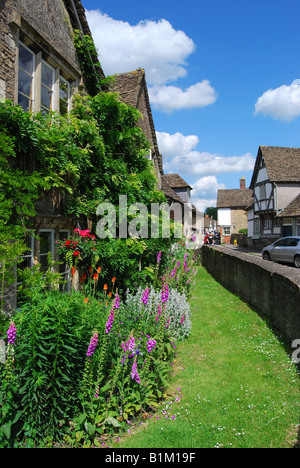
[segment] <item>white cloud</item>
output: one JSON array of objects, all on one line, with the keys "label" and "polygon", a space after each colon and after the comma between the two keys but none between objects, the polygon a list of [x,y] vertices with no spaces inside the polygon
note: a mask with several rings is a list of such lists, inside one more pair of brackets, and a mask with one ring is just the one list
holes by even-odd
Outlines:
[{"label": "white cloud", "polygon": [[214,103],[218,97],[214,88],[213,88],[208,80],[204,80],[183,90],[179,87],[171,86],[154,86],[148,89],[151,103],[155,109],[170,113],[170,112],[183,109],[198,108],[204,107]]},{"label": "white cloud", "polygon": [[[216,206],[217,196],[218,189],[226,189],[225,184],[218,181],[217,174],[226,174],[253,171],[255,162],[255,158],[249,153],[239,156],[233,156],[227,157],[223,155],[197,151],[197,146],[199,142],[199,138],[195,135],[191,135],[185,136],[180,133],[171,134],[162,132],[157,132],[158,143],[160,151],[163,155],[164,159],[164,169],[165,173],[177,173],[187,180],[193,188],[191,194],[193,204],[203,211],[203,207]],[[196,182],[190,182],[196,179]]]},{"label": "white cloud", "polygon": [[223,183],[219,183],[215,175],[211,175],[209,176],[205,176],[201,178],[195,183],[192,185],[193,189],[193,193],[192,191],[193,197],[200,198],[206,197],[205,198],[209,197],[211,198],[216,197],[216,194],[219,189],[225,189],[226,187]]},{"label": "white cloud", "polygon": [[240,156],[235,156],[227,157],[205,152],[193,151],[185,155],[176,156],[167,160],[164,165],[166,171],[177,172],[187,175],[193,176],[197,175],[201,176],[214,174],[244,172],[252,171],[255,163],[255,158],[250,153]]},{"label": "white cloud", "polygon": [[186,136],[178,132],[174,134],[170,134],[165,132],[157,132],[158,145],[164,159],[164,166],[165,172],[179,173],[188,176],[206,176],[224,173],[232,173],[253,171],[255,159],[250,152],[240,156],[231,156],[227,157],[223,155],[203,151],[201,152],[196,150],[199,140],[198,136],[194,135],[190,135]]},{"label": "white cloud", "polygon": [[183,31],[177,30],[165,19],[157,21],[146,20],[140,22],[136,25],[132,25],[127,22],[116,20],[98,10],[86,11],[88,22],[97,48],[99,52],[101,65],[106,75],[132,71],[138,68],[145,68],[148,84],[161,85],[177,79],[186,75],[187,58],[195,51],[195,43]]},{"label": "white cloud", "polygon": [[296,80],[290,85],[283,85],[275,89],[270,89],[263,94],[257,101],[255,105],[255,113],[256,115],[260,113],[265,116],[269,116],[277,120],[283,120],[289,122],[296,119],[300,114],[300,80]]},{"label": "white cloud", "polygon": [[156,132],[158,143],[159,148],[161,153],[166,157],[174,157],[174,155],[184,155],[195,149],[199,142],[199,138],[195,135],[191,135],[185,136],[178,132],[172,135],[168,133],[164,132]]},{"label": "white cloud", "polygon": [[191,193],[191,200],[194,205],[201,211],[205,211],[205,208],[213,206],[216,206],[217,200],[217,193],[219,189],[226,189],[225,184],[219,183],[216,176],[212,175],[210,176],[206,176],[202,177],[193,184],[192,185],[193,189]]},{"label": "white cloud", "polygon": [[210,199],[208,198],[192,198],[191,201],[194,206],[201,212],[204,213],[206,208],[211,207],[215,207],[217,203],[217,200],[216,195],[215,197]]}]

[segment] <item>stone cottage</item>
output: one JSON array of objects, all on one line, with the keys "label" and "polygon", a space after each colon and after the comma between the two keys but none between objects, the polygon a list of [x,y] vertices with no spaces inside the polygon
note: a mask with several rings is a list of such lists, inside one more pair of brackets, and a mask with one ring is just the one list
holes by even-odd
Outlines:
[{"label": "stone cottage", "polygon": [[241,230],[247,229],[248,225],[247,218],[247,209],[252,203],[252,190],[246,188],[246,182],[244,178],[240,179],[240,189],[232,189],[218,190],[217,202],[218,216],[218,225],[220,230],[221,240],[222,243],[230,243],[231,235],[236,234]]},{"label": "stone cottage", "polygon": [[[79,0],[0,0],[0,100],[10,100],[27,111],[48,113],[52,111],[56,111],[63,115],[67,114],[72,105],[72,95],[79,89],[84,89],[82,73],[74,44],[74,30],[80,30],[82,34],[91,36],[84,9]],[[76,220],[63,218],[60,213],[60,195],[57,191],[53,191],[35,204],[37,213],[34,220],[35,232],[27,237],[28,251],[24,258],[23,266],[31,267],[35,264],[40,264],[42,270],[46,270],[48,266],[48,252],[52,253],[52,257],[56,262],[59,258],[55,248],[55,242],[68,236],[76,227]],[[58,268],[62,274],[68,277],[68,270],[63,265]],[[104,77],[100,64],[96,62],[97,72],[100,76]]]}]

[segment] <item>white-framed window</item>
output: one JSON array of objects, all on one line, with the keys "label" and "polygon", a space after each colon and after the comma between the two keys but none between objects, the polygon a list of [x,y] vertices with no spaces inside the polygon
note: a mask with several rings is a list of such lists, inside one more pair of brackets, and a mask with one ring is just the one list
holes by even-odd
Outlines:
[{"label": "white-framed window", "polygon": [[223,234],[224,236],[228,236],[231,235],[231,228],[229,227],[223,227]]},{"label": "white-framed window", "polygon": [[69,110],[71,97],[71,86],[69,81],[63,77],[64,72],[58,65],[55,69],[55,60],[51,60],[51,65],[41,58],[43,53],[36,54],[28,47],[20,41],[19,43],[18,85],[18,103],[25,111],[36,112],[40,111],[44,114],[48,114],[52,111],[59,111],[61,115],[67,115]]},{"label": "white-framed window", "polygon": [[[66,262],[64,258],[60,256],[59,259],[59,272],[61,276],[61,279],[67,283],[60,285],[60,290],[69,292],[71,288],[71,280],[70,269]],[[62,241],[66,241],[70,236],[70,231],[68,230],[61,230],[59,233],[59,240]]]},{"label": "white-framed window", "polygon": [[27,247],[27,249],[21,257],[20,260],[21,260],[17,267],[22,270],[26,268],[32,268],[34,263],[34,237],[33,235],[30,231],[24,240]]},{"label": "white-framed window", "polygon": [[38,236],[39,238],[39,247],[38,262],[40,265],[40,271],[45,272],[50,268],[50,266],[48,260],[49,252],[51,255],[53,259],[54,255],[54,244],[55,246],[54,237],[54,230],[47,230],[41,229]]},{"label": "white-framed window", "polygon": [[41,66],[42,71],[41,75],[41,112],[48,114],[53,110],[53,98],[55,78],[55,70],[43,60]]},{"label": "white-framed window", "polygon": [[33,111],[34,93],[34,87],[35,65],[35,54],[28,48],[24,44],[20,43],[19,46],[18,86],[18,104],[26,111]]}]

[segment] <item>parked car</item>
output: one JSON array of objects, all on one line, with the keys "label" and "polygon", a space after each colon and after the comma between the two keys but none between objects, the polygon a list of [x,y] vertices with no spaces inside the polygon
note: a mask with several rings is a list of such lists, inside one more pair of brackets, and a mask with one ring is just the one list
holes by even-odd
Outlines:
[{"label": "parked car", "polygon": [[285,237],[264,248],[262,252],[262,256],[264,260],[273,261],[280,263],[287,263],[294,264],[298,268],[300,268],[300,237]]}]

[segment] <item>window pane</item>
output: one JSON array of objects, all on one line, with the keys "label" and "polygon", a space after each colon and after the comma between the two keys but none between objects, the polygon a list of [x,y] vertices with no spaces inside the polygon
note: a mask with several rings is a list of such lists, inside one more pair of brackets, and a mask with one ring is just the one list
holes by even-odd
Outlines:
[{"label": "window pane", "polygon": [[40,242],[40,254],[46,254],[49,252],[51,252],[51,232],[43,232],[39,234]]},{"label": "window pane", "polygon": [[60,108],[59,110],[61,115],[66,115],[68,112],[68,106],[70,94],[70,86],[68,82],[61,77],[60,78],[60,82],[59,89],[60,87],[59,94],[59,104]]},{"label": "window pane", "polygon": [[25,111],[32,110],[33,84],[34,60],[34,54],[28,50],[20,43],[19,46],[19,57],[18,80],[18,103]]},{"label": "window pane", "polygon": [[19,73],[18,90],[22,93],[26,95],[27,97],[31,97],[32,93],[32,84],[33,80],[31,75],[29,75],[21,69],[19,69]]},{"label": "window pane", "polygon": [[49,110],[51,110],[52,96],[52,91],[42,85],[41,92],[41,102],[42,106]]},{"label": "window pane", "polygon": [[289,247],[294,247],[298,246],[299,242],[299,240],[297,239],[290,239],[289,244],[288,243]]},{"label": "window pane", "polygon": [[60,98],[66,100],[69,98],[69,83],[61,77],[60,78]]},{"label": "window pane", "polygon": [[49,268],[48,259],[47,255],[41,255],[39,259],[40,267],[40,271],[42,272],[46,272]]},{"label": "window pane", "polygon": [[31,75],[33,74],[34,68],[34,54],[28,50],[20,43],[19,46],[19,65],[22,69],[26,71]]},{"label": "window pane", "polygon": [[32,102],[30,99],[19,93],[18,96],[18,105],[20,105],[23,109],[25,111],[31,110]]},{"label": "window pane", "polygon": [[53,71],[52,67],[49,66],[42,62],[42,84],[43,84],[49,88],[52,89],[53,83]]},{"label": "window pane", "polygon": [[65,116],[68,112],[68,102],[64,101],[65,100],[60,99],[60,107],[59,111],[62,116]]},{"label": "window pane", "polygon": [[18,268],[22,270],[26,268],[31,268],[33,263],[33,257],[32,246],[33,248],[32,237],[30,233],[24,240],[27,247],[27,249],[22,256],[22,262],[19,263]]}]

